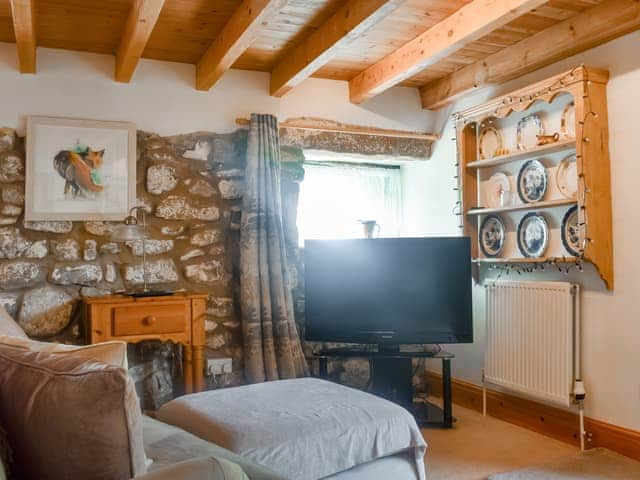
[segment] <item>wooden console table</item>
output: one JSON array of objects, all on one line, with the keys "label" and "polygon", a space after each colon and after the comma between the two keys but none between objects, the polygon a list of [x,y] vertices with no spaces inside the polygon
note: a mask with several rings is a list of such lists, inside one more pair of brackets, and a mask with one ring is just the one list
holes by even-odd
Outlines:
[{"label": "wooden console table", "polygon": [[205,337],[204,316],[207,294],[196,294],[178,293],[170,296],[136,298],[123,295],[100,297],[88,297],[84,299],[86,341],[91,344],[110,340],[120,340],[130,343],[135,343],[147,340],[171,341],[183,345],[183,368],[185,387],[185,393],[204,391],[204,353]]}]

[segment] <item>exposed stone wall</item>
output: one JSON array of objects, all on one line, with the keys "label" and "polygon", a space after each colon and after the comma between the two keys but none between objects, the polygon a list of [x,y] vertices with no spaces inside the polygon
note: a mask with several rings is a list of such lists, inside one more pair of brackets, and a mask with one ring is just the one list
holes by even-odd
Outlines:
[{"label": "exposed stone wall", "polygon": [[[208,292],[209,296],[206,322],[208,355],[232,357],[234,373],[227,383],[243,383],[242,337],[237,305],[239,300],[239,224],[245,162],[247,131],[240,130],[232,134],[222,135],[204,132],[168,137],[138,132],[137,185],[138,204],[146,206],[153,239],[146,242],[149,282],[153,287]],[[108,240],[115,222],[23,222],[24,194],[24,138],[17,137],[11,128],[0,129],[0,302],[33,338],[70,343],[84,343],[80,307],[81,297],[105,295],[142,285],[142,243],[117,244]],[[304,177],[302,147],[349,150],[352,138],[340,134],[308,135],[299,138],[297,134],[283,137],[281,186],[287,251],[296,319],[304,336],[304,271],[296,224],[299,187]],[[145,408],[154,409],[171,399],[182,387],[180,354],[171,344],[145,342],[129,347],[130,373],[135,380]],[[332,379],[361,388],[369,382],[368,362],[357,359],[330,362],[329,372]],[[387,140],[370,144],[370,154],[398,154],[399,146]],[[428,156],[427,145],[411,143],[399,151],[417,157]],[[322,345],[307,343],[304,348],[309,355]],[[363,147],[362,136],[358,136],[360,152]]]},{"label": "exposed stone wall", "polygon": [[[234,371],[231,382],[241,383],[243,369],[241,330],[236,308],[238,291],[236,265],[246,145],[246,131],[225,135],[198,133],[164,138],[145,132],[138,132],[137,186],[138,204],[146,206],[152,239],[146,242],[149,282],[153,287],[208,292],[209,296],[206,322],[208,355],[232,356]],[[32,338],[82,344],[84,338],[79,305],[83,296],[98,296],[140,286],[142,281],[142,242],[116,243],[109,241],[115,222],[23,222],[24,194],[24,139],[17,137],[12,129],[0,129],[0,302]],[[130,347],[131,373],[136,380],[146,408],[155,408],[174,395],[174,385],[180,387],[180,356],[171,345],[149,342]]]}]

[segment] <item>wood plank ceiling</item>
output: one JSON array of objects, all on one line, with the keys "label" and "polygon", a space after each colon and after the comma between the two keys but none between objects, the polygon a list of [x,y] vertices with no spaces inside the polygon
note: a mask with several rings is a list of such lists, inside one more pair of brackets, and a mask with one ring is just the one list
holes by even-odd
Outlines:
[{"label": "wood plank ceiling", "polygon": [[[421,88],[424,107],[442,106],[454,96],[484,84],[508,78],[509,74],[479,73],[485,60],[526,54],[532,35],[543,43],[546,33],[555,30],[554,38],[562,39],[564,27],[571,30],[574,23],[587,26],[589,18],[610,16],[617,25],[597,25],[601,30],[594,41],[565,38],[561,48],[555,48],[553,54],[537,53],[535,64],[522,60],[525,70],[537,68],[640,27],[640,0],[403,0],[195,0],[0,0],[0,42],[18,42],[22,72],[28,73],[33,40],[37,46],[118,55],[118,81],[129,81],[140,57],[198,65],[198,89],[209,89],[228,68],[274,72],[271,93],[280,97],[308,76],[349,81],[352,101],[361,102],[394,85]],[[480,75],[482,82],[469,84],[464,75]],[[624,19],[614,12],[624,11]],[[30,10],[34,16],[29,24]]]}]

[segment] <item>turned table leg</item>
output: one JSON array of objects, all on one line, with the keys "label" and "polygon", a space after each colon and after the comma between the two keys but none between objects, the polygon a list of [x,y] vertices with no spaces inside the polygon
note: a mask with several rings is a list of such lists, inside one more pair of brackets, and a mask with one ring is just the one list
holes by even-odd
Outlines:
[{"label": "turned table leg", "polygon": [[193,368],[192,347],[189,345],[183,345],[183,370],[184,384],[185,394],[193,393]]},{"label": "turned table leg", "polygon": [[200,392],[205,389],[204,374],[204,346],[193,346],[193,386],[195,392]]}]

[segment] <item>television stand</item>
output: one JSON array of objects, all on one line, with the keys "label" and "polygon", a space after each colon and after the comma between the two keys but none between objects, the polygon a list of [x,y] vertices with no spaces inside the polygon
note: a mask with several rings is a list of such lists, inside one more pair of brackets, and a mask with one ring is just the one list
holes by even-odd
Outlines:
[{"label": "television stand", "polygon": [[[327,362],[329,358],[366,358],[370,360],[371,367],[370,378],[370,392],[401,405],[413,413],[419,425],[427,427],[452,428],[454,420],[452,413],[451,374],[451,360],[456,356],[446,351],[435,352],[400,350],[398,345],[379,345],[376,350],[371,346],[359,348],[339,348],[322,350],[315,355],[319,362],[319,377],[328,379]],[[433,358],[442,360],[442,379],[443,405],[442,409],[430,403],[414,404],[412,383],[413,371],[412,358]]]}]

